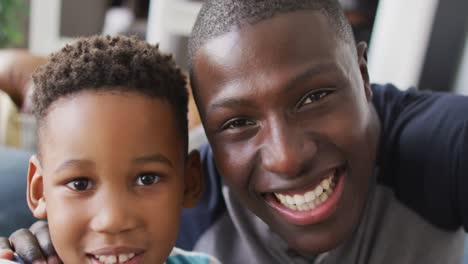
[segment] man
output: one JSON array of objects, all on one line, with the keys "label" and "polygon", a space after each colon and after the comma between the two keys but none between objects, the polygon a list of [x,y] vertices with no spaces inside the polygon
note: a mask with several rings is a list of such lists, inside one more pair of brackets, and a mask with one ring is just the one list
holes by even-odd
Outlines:
[{"label": "man", "polygon": [[[458,263],[462,256],[464,233],[460,228],[468,226],[466,181],[468,140],[467,116],[462,115],[468,106],[467,98],[450,95],[420,93],[415,91],[401,92],[392,86],[370,86],[367,72],[365,43],[354,44],[350,28],[336,1],[315,0],[233,1],[207,1],[195,26],[190,46],[194,94],[211,147],[202,151],[208,183],[204,201],[200,206],[184,215],[179,244],[213,254],[226,263]],[[17,232],[10,240],[18,251],[16,244],[25,241]]]}]

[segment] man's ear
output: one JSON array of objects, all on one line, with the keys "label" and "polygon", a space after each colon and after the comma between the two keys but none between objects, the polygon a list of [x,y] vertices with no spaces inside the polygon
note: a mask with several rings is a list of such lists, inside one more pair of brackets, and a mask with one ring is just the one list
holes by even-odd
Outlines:
[{"label": "man's ear", "polygon": [[370,102],[372,99],[372,92],[370,84],[370,80],[367,65],[367,44],[364,42],[359,42],[357,45],[358,64],[359,64],[360,71],[363,82],[366,95],[368,101]]},{"label": "man's ear", "polygon": [[46,208],[46,201],[44,195],[43,181],[42,168],[38,159],[36,155],[35,155],[30,158],[29,162],[29,166],[27,180],[27,202],[30,209],[35,217],[39,219],[44,219],[47,217]]},{"label": "man's ear", "polygon": [[199,152],[196,150],[192,150],[189,154],[185,171],[185,182],[184,199],[183,206],[187,208],[191,208],[195,207],[201,198],[203,194],[204,190],[204,180],[201,162]]}]

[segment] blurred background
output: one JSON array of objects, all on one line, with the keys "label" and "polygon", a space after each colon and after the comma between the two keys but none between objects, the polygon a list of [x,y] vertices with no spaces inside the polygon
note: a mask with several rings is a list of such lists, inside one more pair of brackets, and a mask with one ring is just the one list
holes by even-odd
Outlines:
[{"label": "blurred background", "polygon": [[[186,69],[187,63],[187,39],[203,0],[8,0],[0,0],[0,236],[8,234],[19,226],[28,226],[32,219],[25,207],[24,194],[14,190],[25,189],[25,177],[28,152],[34,151],[36,140],[34,119],[30,114],[29,96],[33,88],[29,78],[35,68],[45,62],[44,56],[59,49],[67,42],[76,37],[98,34],[118,34],[135,35],[152,43],[159,43],[162,50],[173,53],[178,63]],[[368,61],[371,81],[378,83],[391,82],[403,90],[412,86],[427,90],[454,92],[468,95],[468,1],[457,0],[340,0],[352,25],[356,40],[369,42]],[[204,136],[193,101],[190,108],[190,123],[192,148],[204,141]],[[22,177],[20,181],[11,181],[12,177]],[[9,209],[3,210],[7,201]],[[18,201],[16,205],[9,202]]]}]

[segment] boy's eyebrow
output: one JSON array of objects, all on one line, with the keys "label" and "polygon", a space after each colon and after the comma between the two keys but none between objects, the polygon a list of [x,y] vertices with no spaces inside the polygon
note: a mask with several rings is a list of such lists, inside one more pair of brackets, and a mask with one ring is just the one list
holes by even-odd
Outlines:
[{"label": "boy's eyebrow", "polygon": [[[148,163],[150,162],[163,163],[173,168],[174,168],[174,166],[170,160],[163,155],[158,153],[154,154],[153,154],[141,156],[134,159],[135,164],[136,163]],[[56,173],[66,169],[70,167],[84,167],[82,166],[94,167],[95,163],[91,160],[83,159],[71,159],[66,161],[59,165],[55,172]]]},{"label": "boy's eyebrow", "polygon": [[154,154],[146,155],[135,158],[134,161],[136,163],[148,163],[150,162],[163,163],[173,168],[174,168],[174,166],[170,160],[168,158],[161,154],[157,153]]},{"label": "boy's eyebrow", "polygon": [[59,172],[68,168],[76,166],[76,167],[83,166],[90,166],[94,167],[95,165],[95,163],[93,161],[89,160],[71,159],[62,163],[55,171],[55,173]]}]

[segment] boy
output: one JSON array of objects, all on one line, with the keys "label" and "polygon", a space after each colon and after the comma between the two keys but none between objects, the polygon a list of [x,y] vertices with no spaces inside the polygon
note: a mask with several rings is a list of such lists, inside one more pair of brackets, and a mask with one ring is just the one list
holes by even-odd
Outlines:
[{"label": "boy", "polygon": [[187,155],[187,97],[186,82],[182,73],[176,66],[171,57],[160,53],[158,48],[133,38],[97,36],[78,40],[52,55],[49,62],[37,70],[33,77],[36,87],[33,97],[35,115],[39,125],[39,143],[37,156],[31,157],[27,185],[27,201],[35,217],[48,220],[51,238],[62,261],[68,263],[216,263],[214,259],[206,255],[186,252],[175,248],[182,207],[192,207],[198,202],[203,190],[199,155],[195,150]]}]

